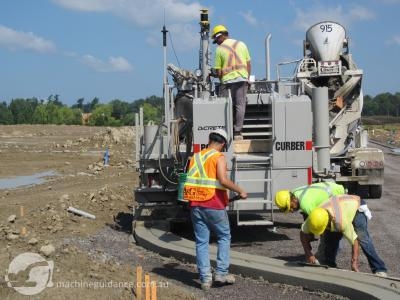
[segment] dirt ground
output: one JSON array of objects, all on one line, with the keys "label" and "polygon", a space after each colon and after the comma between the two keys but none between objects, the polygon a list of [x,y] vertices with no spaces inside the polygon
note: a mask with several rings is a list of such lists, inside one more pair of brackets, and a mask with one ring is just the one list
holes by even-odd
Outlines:
[{"label": "dirt ground", "polygon": [[[137,177],[134,166],[133,147],[134,133],[132,128],[115,129],[77,126],[61,126],[21,125],[17,126],[0,126],[0,180],[15,178],[7,182],[15,182],[22,177],[27,184],[36,180],[25,177],[49,171],[44,183],[9,189],[0,186],[0,254],[1,284],[0,299],[26,299],[27,297],[8,287],[4,276],[12,260],[20,254],[26,252],[35,252],[54,262],[53,287],[31,296],[32,299],[133,299],[137,266],[143,266],[144,273],[150,271],[147,265],[153,260],[162,266],[163,260],[134,245],[130,234],[132,218],[131,209],[133,202],[133,189]],[[194,298],[183,290],[174,288],[172,283],[163,282],[171,288],[159,289],[159,299],[178,298],[189,299]],[[94,220],[66,212],[70,206],[95,215]],[[103,167],[103,157],[108,146],[109,152],[109,167]],[[162,286],[163,279],[149,277]],[[19,278],[24,282],[28,278]]]},{"label": "dirt ground", "polygon": [[[142,248],[134,243],[131,232],[133,196],[133,189],[137,183],[134,159],[134,128],[110,128],[75,126],[38,125],[0,126],[0,299],[28,299],[12,287],[25,286],[31,273],[21,272],[14,276],[10,270],[15,259],[21,254],[28,252],[40,254],[45,259],[54,263],[51,282],[39,293],[30,295],[29,299],[135,299],[136,285],[136,268],[142,266],[143,273],[148,273],[157,286],[158,299],[219,299],[228,297],[234,299],[341,299],[343,298],[322,292],[309,291],[296,287],[239,277],[234,287],[223,287],[206,294],[200,290],[195,266],[157,255]],[[70,206],[95,215],[95,219],[78,216],[66,211]],[[33,185],[10,188],[11,184],[20,182],[19,178]],[[103,159],[107,148],[110,155],[109,166],[103,166]],[[46,175],[43,182],[38,182],[39,178],[25,177],[39,174]]]},{"label": "dirt ground", "polygon": [[397,128],[391,130],[379,128],[369,130],[369,138],[372,140],[377,141],[386,145],[394,147],[400,147],[400,126],[399,124],[395,124],[390,126],[393,128]]}]

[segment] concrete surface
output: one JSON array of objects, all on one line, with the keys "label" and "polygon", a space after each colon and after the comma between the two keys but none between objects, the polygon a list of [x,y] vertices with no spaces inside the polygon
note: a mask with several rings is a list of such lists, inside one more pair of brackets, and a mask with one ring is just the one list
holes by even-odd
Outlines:
[{"label": "concrete surface", "polygon": [[[231,251],[231,261],[230,270],[232,273],[257,279],[261,277],[265,280],[292,285],[299,285],[312,290],[320,290],[348,297],[352,299],[400,299],[400,278],[382,278],[366,273],[357,273],[349,271],[330,268],[316,267],[300,265],[293,262],[286,262],[282,260],[273,259],[263,256],[254,255]],[[176,235],[168,231],[168,224],[164,222],[145,223],[141,221],[137,221],[135,231],[135,240],[142,246],[150,250],[165,256],[172,256],[176,258],[190,262],[195,262],[195,246],[193,242]],[[215,265],[216,251],[216,246],[210,246],[210,258]]]}]

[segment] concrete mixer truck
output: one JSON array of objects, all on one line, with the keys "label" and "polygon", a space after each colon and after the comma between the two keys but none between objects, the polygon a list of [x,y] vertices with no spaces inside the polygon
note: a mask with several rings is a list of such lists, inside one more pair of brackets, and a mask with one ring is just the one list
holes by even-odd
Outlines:
[{"label": "concrete mixer truck", "polygon": [[[274,220],[274,194],[281,189],[289,189],[317,181],[334,180],[346,186],[350,193],[358,193],[365,197],[380,198],[382,193],[384,158],[381,150],[367,147],[367,133],[362,127],[360,122],[363,100],[361,85],[363,72],[357,68],[349,51],[349,44],[344,27],[337,23],[326,21],[313,25],[306,33],[302,59],[278,64],[276,81],[269,78],[269,63],[270,35],[265,39],[266,65],[266,78],[252,81],[247,96],[247,103],[243,131],[243,140],[233,140],[232,100],[230,95],[221,98],[218,94],[218,83],[210,80],[211,66],[209,35],[210,27],[207,9],[201,12],[200,29],[199,69],[191,71],[164,62],[164,121],[160,124],[143,124],[143,111],[136,115],[136,161],[140,179],[135,191],[136,215],[139,216],[144,208],[171,208],[176,211],[184,205],[182,191],[186,168],[192,155],[207,146],[209,133],[218,128],[224,128],[228,134],[228,142],[224,153],[228,161],[228,174],[233,181],[244,186],[248,194],[248,199],[232,201],[227,211],[236,215],[237,225],[272,225]],[[281,70],[289,65],[295,65],[294,74],[283,76]],[[164,26],[164,59],[166,56],[166,31]],[[173,85],[168,82],[169,78],[173,79]]]}]

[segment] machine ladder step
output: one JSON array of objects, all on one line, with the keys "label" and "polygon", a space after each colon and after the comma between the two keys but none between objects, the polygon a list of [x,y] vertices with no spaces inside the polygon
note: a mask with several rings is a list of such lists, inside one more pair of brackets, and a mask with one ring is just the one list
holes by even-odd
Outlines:
[{"label": "machine ladder step", "polygon": [[239,226],[267,226],[275,224],[272,222],[274,221],[264,220],[252,220],[250,221],[238,221],[237,224]]},{"label": "machine ladder step", "polygon": [[273,122],[271,114],[271,106],[267,104],[261,104],[253,105],[255,104],[250,104],[246,106],[246,110],[244,118],[243,128],[242,135],[245,140],[270,139],[274,136],[273,131]]},{"label": "machine ladder step", "polygon": [[259,154],[249,154],[244,153],[242,154],[235,154],[234,158],[235,162],[235,165],[243,163],[270,163],[271,159],[271,156],[267,155]]},{"label": "machine ladder step", "polygon": [[[232,169],[234,182],[238,184],[242,184],[247,187],[248,199],[234,201],[229,207],[236,212],[237,222],[237,226],[272,225],[274,221],[273,210],[273,202],[271,199],[271,180],[270,169],[272,157],[266,154],[238,153],[234,155],[234,164]],[[261,220],[259,215],[264,215],[266,212],[269,216],[267,220],[265,216]],[[245,218],[243,221],[243,214],[245,214]]]},{"label": "machine ladder step", "polygon": [[268,128],[272,128],[272,124],[246,124],[248,125],[243,125],[243,128],[246,129],[253,129]]},{"label": "machine ladder step", "polygon": [[242,136],[245,137],[253,136],[255,137],[259,136],[261,137],[272,136],[272,132],[242,132]]},{"label": "machine ladder step", "polygon": [[[250,140],[241,140],[233,141],[233,149],[236,157],[235,158],[237,157],[238,163],[240,163],[241,157],[238,156],[249,155],[257,155],[262,157],[256,157],[256,160],[266,160],[270,161],[271,160],[270,156],[265,155],[272,146],[272,140],[270,139],[259,139],[257,140],[254,139]],[[250,158],[245,158],[248,159]]]},{"label": "machine ladder step", "polygon": [[253,115],[249,116],[245,116],[245,121],[249,121],[250,122],[254,121],[261,122],[270,122],[270,123],[272,122],[272,118],[271,117],[263,116],[256,116]]},{"label": "machine ladder step", "polygon": [[269,200],[261,198],[259,199],[250,199],[236,200],[235,202],[235,206],[237,210],[239,210],[243,209],[242,207],[249,204],[271,204],[272,202],[272,200]]},{"label": "machine ladder step", "polygon": [[[242,226],[270,225],[274,225],[274,219],[272,205],[272,201],[263,199],[257,200],[259,199],[248,199],[250,200],[244,199],[246,200],[239,200],[235,202],[236,222],[238,226]],[[270,218],[268,221],[264,215],[260,221],[260,213],[265,213],[268,209],[266,206],[262,209],[259,208],[256,210],[247,211],[246,206],[253,204],[257,204],[270,205]],[[246,212],[247,216],[251,213],[255,217],[252,219],[248,219],[244,220],[240,218],[243,216],[243,212]]]}]

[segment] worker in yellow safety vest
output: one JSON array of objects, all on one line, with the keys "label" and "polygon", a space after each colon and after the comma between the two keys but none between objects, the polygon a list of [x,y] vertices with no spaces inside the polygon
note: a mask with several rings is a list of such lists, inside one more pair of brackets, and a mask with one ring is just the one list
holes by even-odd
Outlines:
[{"label": "worker in yellow safety vest", "polygon": [[318,207],[312,210],[306,221],[301,226],[300,238],[306,257],[307,262],[312,263],[316,263],[316,259],[312,252],[310,241],[310,234],[326,236],[326,232],[335,233],[329,235],[324,244],[324,252],[325,259],[324,263],[332,267],[336,267],[336,258],[339,248],[339,242],[343,236],[347,239],[352,246],[351,270],[359,272],[359,245],[367,258],[370,268],[375,275],[387,277],[387,270],[385,264],[377,253],[375,249],[367,227],[368,221],[372,216],[364,200],[360,199],[360,197],[355,195],[341,195],[332,197]]},{"label": "worker in yellow safety vest", "polygon": [[212,35],[213,43],[218,45],[215,54],[214,68],[217,76],[220,80],[219,95],[223,97],[228,96],[228,90],[230,91],[233,105],[234,131],[234,140],[243,140],[242,131],[246,106],[246,97],[250,73],[251,75],[251,58],[247,47],[244,42],[229,38],[228,29],[223,25],[218,25],[213,28]]},{"label": "worker in yellow safety vest", "polygon": [[235,281],[235,277],[228,273],[229,263],[230,242],[231,238],[229,221],[226,209],[228,202],[227,189],[234,191],[243,199],[247,198],[247,193],[227,177],[227,163],[224,156],[221,152],[227,142],[227,132],[221,128],[211,132],[209,136],[209,144],[207,148],[196,154],[191,158],[188,169],[183,193],[184,199],[190,201],[191,213],[191,218],[194,230],[196,246],[196,261],[201,283],[202,290],[209,290],[212,284],[212,276],[209,255],[209,246],[210,230],[216,234],[218,241],[217,263],[215,271],[214,282],[218,284],[233,284]]}]

